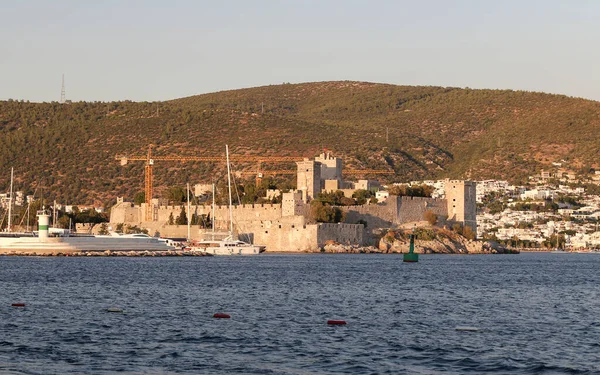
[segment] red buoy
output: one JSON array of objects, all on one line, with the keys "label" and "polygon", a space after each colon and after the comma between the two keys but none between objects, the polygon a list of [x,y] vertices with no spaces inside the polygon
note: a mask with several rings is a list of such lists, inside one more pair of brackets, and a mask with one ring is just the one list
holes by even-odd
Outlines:
[{"label": "red buoy", "polygon": [[12,303],[12,305],[10,306],[17,307],[25,307],[25,303]]},{"label": "red buoy", "polygon": [[342,320],[328,320],[327,323],[329,325],[345,325],[347,324],[346,321]]},{"label": "red buoy", "polygon": [[213,316],[213,318],[224,319],[229,319],[230,317],[230,315],[229,314],[221,313],[215,313]]}]

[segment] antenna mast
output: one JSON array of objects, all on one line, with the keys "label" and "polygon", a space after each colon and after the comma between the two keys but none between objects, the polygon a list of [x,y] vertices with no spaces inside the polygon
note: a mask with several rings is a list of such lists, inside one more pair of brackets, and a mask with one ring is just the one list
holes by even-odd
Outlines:
[{"label": "antenna mast", "polygon": [[61,94],[60,103],[63,104],[66,102],[65,82],[64,79],[64,72],[62,75],[62,83]]}]

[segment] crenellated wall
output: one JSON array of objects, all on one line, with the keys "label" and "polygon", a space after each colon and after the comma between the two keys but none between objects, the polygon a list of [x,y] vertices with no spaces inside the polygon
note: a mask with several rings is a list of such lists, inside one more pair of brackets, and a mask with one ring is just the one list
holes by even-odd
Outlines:
[{"label": "crenellated wall", "polygon": [[370,204],[371,205],[353,206],[341,206],[340,209],[346,213],[346,217],[345,222],[355,224],[359,222],[366,222],[367,228],[388,228],[394,226],[397,216],[397,212],[395,202],[388,202],[390,203],[376,205]]},{"label": "crenellated wall", "polygon": [[303,251],[316,251],[318,246],[316,240],[317,236],[316,225],[306,225],[303,217],[298,216],[294,219],[288,218],[284,220],[256,222],[247,226],[245,233],[250,233],[254,240],[254,243],[266,246],[267,251],[283,252],[288,251],[296,252]]},{"label": "crenellated wall", "polygon": [[[448,216],[448,200],[442,199],[421,197],[391,196],[384,203],[358,206],[343,206],[339,208],[346,213],[346,223],[354,224],[366,221],[369,228],[385,228],[410,222],[423,221],[425,212],[430,210],[437,215],[440,222],[444,222]],[[286,217],[300,216],[307,218],[310,211],[310,205],[298,202],[294,203],[301,196],[297,193],[294,197],[290,195],[289,204],[286,200],[286,206],[285,213],[281,205],[275,204],[238,205],[232,207],[234,222],[265,221],[276,221]],[[140,224],[141,208],[126,202],[115,205],[111,211],[111,223],[123,223]],[[182,207],[188,216],[187,206],[163,206],[155,208],[158,223],[167,223],[171,214],[176,218],[180,215]],[[228,206],[215,206],[215,218],[216,228],[220,230],[227,230],[229,214]],[[191,207],[191,214],[211,216],[211,205],[199,205]]]},{"label": "crenellated wall", "polygon": [[426,197],[390,196],[384,203],[374,205],[352,206],[340,207],[346,214],[346,222],[349,223],[367,222],[367,228],[388,228],[410,222],[414,222],[423,221],[425,212],[430,210],[437,215],[440,222],[444,222],[447,216],[447,203],[445,199],[428,198]]},{"label": "crenellated wall", "polygon": [[248,231],[244,233],[253,238],[255,244],[266,245],[267,251],[288,252],[317,251],[324,246],[326,241],[331,240],[344,244],[363,244],[363,232],[364,226],[359,224],[327,224],[323,223],[315,224],[306,224],[303,218],[300,216],[293,220],[266,221],[248,226]]},{"label": "crenellated wall", "polygon": [[138,224],[141,220],[141,206],[134,206],[134,204],[129,202],[125,202],[121,201],[111,208],[110,215],[110,223],[133,223]]},{"label": "crenellated wall", "polygon": [[[358,244],[363,245],[371,241],[372,228],[389,228],[408,223],[425,221],[424,213],[430,210],[437,215],[439,223],[454,222],[447,221],[449,202],[445,199],[390,196],[384,203],[358,206],[343,206],[339,208],[346,213],[345,223],[337,224],[308,224],[310,215],[310,204],[303,203],[301,193],[284,193],[283,205],[274,204],[240,205],[232,207],[234,222],[234,230],[244,240],[251,238],[253,243],[264,245],[271,251],[313,251],[324,245],[325,241],[332,240],[345,244]],[[187,233],[187,226],[166,226],[171,213],[174,219],[180,215],[182,206],[164,206],[156,207],[154,216],[158,220],[153,222],[140,222],[143,208],[126,202],[121,202],[111,209],[111,224],[123,223],[142,226],[160,233],[164,236],[181,236]],[[227,232],[229,223],[229,206],[216,206],[214,219],[216,232]],[[210,205],[191,206],[191,212],[187,212],[187,205],[183,207],[189,218],[192,214],[212,216]],[[203,232],[198,226],[194,226],[191,232],[192,238],[200,238]],[[472,201],[467,200],[469,208]]]},{"label": "crenellated wall", "polygon": [[431,211],[438,216],[438,220],[445,221],[448,215],[447,210],[447,202],[445,199],[441,199],[422,197],[412,197],[405,196],[401,197],[397,197],[397,209],[398,215],[396,224],[404,224],[404,223],[421,221],[425,220],[424,215],[426,211]]},{"label": "crenellated wall", "polygon": [[[255,205],[242,205],[232,206],[233,217],[235,222],[255,220],[276,220],[282,217],[282,210],[280,205],[276,204],[257,204]],[[171,213],[174,219],[181,215],[182,206],[161,206],[156,209],[158,222],[168,222]],[[215,206],[215,217],[216,229],[226,229],[229,221],[229,210],[228,206]],[[186,211],[186,215],[191,218],[190,214],[202,215],[212,216],[212,209],[210,205],[205,205],[191,206],[191,214],[187,210],[187,206],[185,204],[182,208]]]}]

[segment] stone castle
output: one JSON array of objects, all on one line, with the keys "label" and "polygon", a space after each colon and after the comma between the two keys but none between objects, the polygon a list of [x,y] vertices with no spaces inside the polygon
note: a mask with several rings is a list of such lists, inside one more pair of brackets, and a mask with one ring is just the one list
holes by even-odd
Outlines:
[{"label": "stone castle", "polygon": [[[297,190],[289,193],[282,193],[282,204],[233,205],[234,234],[242,240],[266,246],[267,251],[314,251],[324,246],[325,242],[331,240],[344,244],[368,245],[373,242],[372,230],[378,228],[390,228],[424,221],[425,212],[430,211],[436,214],[440,223],[457,223],[471,227],[476,234],[476,204],[475,183],[468,181],[446,180],[446,199],[390,196],[384,203],[339,207],[347,214],[344,223],[315,223],[310,214],[310,203],[319,192],[341,190],[350,196],[355,189],[368,187],[370,182],[363,180],[353,186],[342,179],[342,159],[326,154],[322,154],[314,160],[306,159],[297,163]],[[182,206],[161,206],[153,203],[150,221],[145,218],[146,208],[144,204],[137,206],[119,199],[117,204],[111,210],[111,226],[121,223],[147,228],[151,234],[159,234],[165,237],[186,237],[188,229],[185,225],[167,225],[170,216],[176,217],[182,212]],[[218,235],[226,232],[229,224],[229,211],[227,206],[217,206],[214,213],[214,230]],[[193,214],[213,217],[210,205],[193,205],[188,213],[185,204],[183,208],[188,218]],[[202,229],[195,225],[190,232],[192,239],[210,238],[213,233],[213,229]]]}]

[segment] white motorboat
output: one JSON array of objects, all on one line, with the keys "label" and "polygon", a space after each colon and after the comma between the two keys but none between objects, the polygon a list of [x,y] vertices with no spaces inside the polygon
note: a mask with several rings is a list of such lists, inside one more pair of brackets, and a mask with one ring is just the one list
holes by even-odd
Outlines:
[{"label": "white motorboat", "polygon": [[223,240],[208,240],[195,242],[190,248],[190,252],[197,252],[210,255],[255,255],[264,251],[266,247],[247,243],[242,241],[230,239],[225,239]]}]

